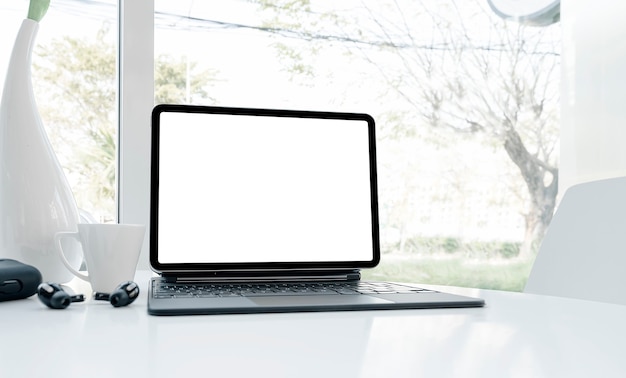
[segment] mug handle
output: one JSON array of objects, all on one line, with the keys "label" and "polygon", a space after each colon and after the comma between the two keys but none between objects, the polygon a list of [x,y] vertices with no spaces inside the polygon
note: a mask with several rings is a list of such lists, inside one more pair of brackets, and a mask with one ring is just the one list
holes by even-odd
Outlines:
[{"label": "mug handle", "polygon": [[61,239],[66,238],[74,238],[80,242],[79,237],[79,232],[57,232],[54,236],[55,249],[58,255],[65,266],[69,270],[76,276],[81,279],[85,281],[90,282],[89,277],[79,272],[70,265],[63,252],[62,248]]}]

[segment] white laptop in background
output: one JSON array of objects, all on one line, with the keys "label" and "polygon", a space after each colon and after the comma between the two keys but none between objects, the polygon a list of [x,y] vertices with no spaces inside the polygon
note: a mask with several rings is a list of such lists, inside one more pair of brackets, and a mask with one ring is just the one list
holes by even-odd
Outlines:
[{"label": "white laptop in background", "polygon": [[171,315],[428,308],[484,306],[483,300],[382,282],[362,282],[359,270],[376,267],[380,259],[375,130],[374,119],[365,114],[173,105],[157,105],[153,111],[152,124],[150,258],[151,268],[160,275],[151,279],[148,297],[148,313],[155,315]]}]

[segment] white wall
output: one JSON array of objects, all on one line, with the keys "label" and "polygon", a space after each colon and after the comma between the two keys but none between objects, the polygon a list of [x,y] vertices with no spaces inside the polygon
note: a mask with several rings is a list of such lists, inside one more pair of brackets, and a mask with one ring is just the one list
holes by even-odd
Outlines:
[{"label": "white wall", "polygon": [[570,186],[578,183],[611,177],[626,176],[626,23],[624,18],[626,14],[626,3],[613,0],[561,0],[561,20],[563,29],[562,106],[560,179],[560,196]]}]

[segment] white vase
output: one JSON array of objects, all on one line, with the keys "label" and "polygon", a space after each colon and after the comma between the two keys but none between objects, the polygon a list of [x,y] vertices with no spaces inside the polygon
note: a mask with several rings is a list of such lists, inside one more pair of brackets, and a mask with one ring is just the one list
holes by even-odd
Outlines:
[{"label": "white vase", "polygon": [[[76,231],[79,218],[79,213],[69,185],[48,138],[39,114],[33,92],[31,77],[31,58],[39,23],[25,18],[18,33],[9,63],[0,106],[0,257],[14,259],[34,266],[40,270],[44,281],[64,283],[74,278],[72,273],[67,270],[55,252],[53,242],[54,233],[61,231]],[[70,239],[64,247],[69,261],[77,269],[83,259],[79,243]]]}]

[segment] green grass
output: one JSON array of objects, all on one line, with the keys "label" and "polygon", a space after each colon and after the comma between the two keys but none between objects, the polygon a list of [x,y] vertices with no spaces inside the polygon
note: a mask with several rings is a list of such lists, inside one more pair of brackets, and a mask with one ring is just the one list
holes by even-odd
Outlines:
[{"label": "green grass", "polygon": [[381,257],[381,262],[377,268],[363,271],[363,279],[382,280],[423,284],[432,284],[512,291],[522,291],[532,266],[532,260],[507,259],[468,259],[461,256],[452,256],[438,257],[434,256],[420,257],[416,256],[404,257],[386,254]]}]

